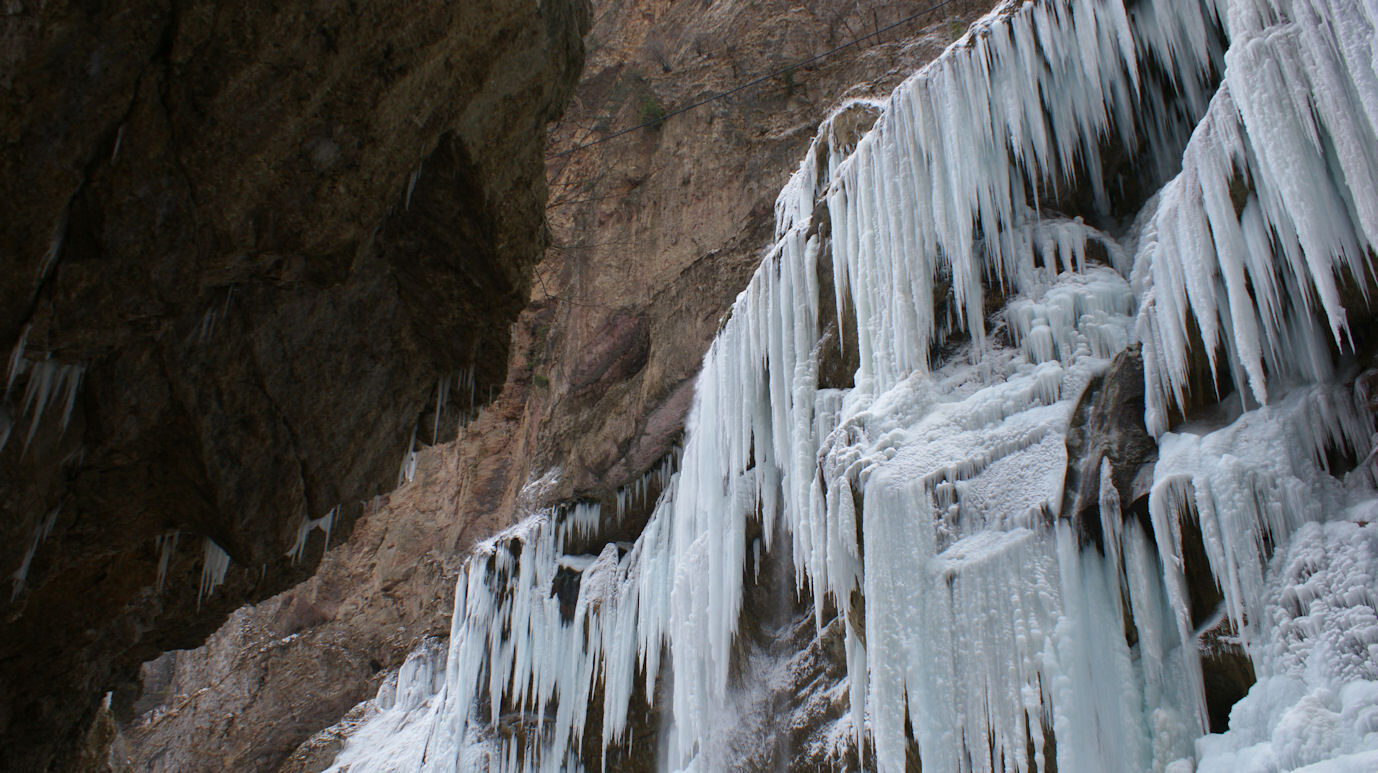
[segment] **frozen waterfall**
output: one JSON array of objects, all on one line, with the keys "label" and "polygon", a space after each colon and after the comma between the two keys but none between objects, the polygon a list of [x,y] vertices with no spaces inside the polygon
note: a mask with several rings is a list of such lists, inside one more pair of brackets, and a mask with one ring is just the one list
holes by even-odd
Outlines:
[{"label": "frozen waterfall", "polygon": [[[627,741],[630,705],[653,701],[661,714],[657,756],[663,770],[726,771],[723,709],[733,703],[733,666],[745,591],[770,555],[788,555],[820,629],[838,619],[844,627],[847,703],[818,758],[900,772],[915,753],[926,771],[1282,770],[1378,770],[1378,494],[1374,493],[1370,397],[1353,388],[1355,319],[1369,306],[1378,233],[1378,5],[1368,0],[1045,0],[1001,4],[882,104],[847,104],[830,117],[776,203],[776,239],[704,359],[681,458],[639,539],[569,556],[610,515],[587,503],[537,514],[480,547],[458,585],[450,644],[419,650],[368,708],[335,762],[335,771],[485,771],[609,769],[608,751]],[[1102,458],[1093,513],[1062,511],[1077,404],[1138,347],[1143,363],[1147,429],[1159,446],[1140,474]],[[1222,734],[1208,734],[1200,645],[1207,626],[1242,645],[1259,677]],[[1223,602],[1208,624],[1192,618],[1188,550],[1198,542]],[[851,386],[819,385],[827,358],[856,356]],[[1058,210],[1072,192],[1085,193],[1084,219]],[[841,116],[879,115],[859,139]],[[1100,536],[1089,544],[1078,524],[1088,517]]]}]

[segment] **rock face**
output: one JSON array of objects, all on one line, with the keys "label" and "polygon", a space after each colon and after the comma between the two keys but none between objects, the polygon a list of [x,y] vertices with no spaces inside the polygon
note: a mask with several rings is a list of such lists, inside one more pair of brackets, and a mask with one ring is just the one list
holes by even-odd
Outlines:
[{"label": "rock face", "polygon": [[[385,667],[414,644],[415,637],[447,633],[444,621],[452,602],[453,572],[441,558],[449,531],[435,526],[450,520],[445,485],[459,461],[454,444],[423,454],[414,482],[395,494],[375,512],[360,520],[347,544],[331,551],[311,579],[259,605],[241,608],[196,653],[171,652],[143,667],[144,697],[130,705],[127,699],[114,701],[118,710],[152,714],[129,728],[111,756],[119,765],[142,771],[237,770],[276,770],[302,739],[321,729],[320,716],[339,717],[374,691]],[[418,628],[418,621],[436,621],[433,629]]]},{"label": "rock face", "polygon": [[[553,136],[548,214],[553,237],[515,331],[505,386],[448,447],[423,453],[415,481],[396,492],[325,559],[314,579],[240,614],[198,650],[176,653],[177,673],[156,708],[127,723],[114,758],[136,770],[240,769],[273,770],[295,746],[341,718],[341,706],[371,695],[386,671],[428,635],[447,631],[454,570],[473,543],[514,522],[526,509],[576,497],[612,502],[616,490],[656,466],[679,439],[701,357],[770,238],[773,201],[828,110],[848,97],[880,97],[954,38],[984,3],[962,3],[866,38],[915,12],[909,3],[884,3],[862,10],[853,3],[831,2],[808,11],[785,3],[719,2],[709,10],[656,0],[595,3],[585,74]],[[824,60],[616,140],[577,150],[580,145],[860,37],[862,42]],[[292,758],[289,769],[307,770],[330,742],[321,735]],[[517,494],[533,476],[558,467],[537,501],[519,501]],[[339,648],[369,654],[319,670],[320,652]],[[374,552],[404,531],[409,548],[397,559]],[[277,619],[310,608],[300,628],[283,629]],[[635,537],[638,520],[629,516],[624,534],[604,530],[604,540]]]},{"label": "rock face", "polygon": [[[916,18],[913,4],[885,1],[862,8],[855,3],[717,2],[706,8],[653,0],[618,0],[597,5],[584,79],[554,135],[560,148],[578,148],[624,126],[651,125],[630,135],[556,156],[550,164],[552,249],[538,270],[537,298],[556,302],[539,369],[546,380],[538,467],[561,467],[560,496],[602,499],[655,464],[678,440],[701,359],[736,294],[743,289],[770,241],[775,198],[829,110],[852,98],[883,98],[904,78],[941,51],[987,3],[960,2]],[[855,40],[860,42],[833,55],[658,123],[657,117]],[[604,350],[635,353],[615,362],[597,355]]]},{"label": "rock face", "polygon": [[365,500],[392,487],[411,438],[432,443],[505,379],[510,324],[527,301],[531,269],[548,240],[543,222],[545,124],[562,110],[580,67],[589,7],[580,0],[533,4],[301,3],[224,6],[181,0],[127,4],[10,3],[0,25],[0,196],[7,208],[0,220],[0,342],[10,354],[0,426],[0,572],[13,578],[12,593],[0,598],[0,769],[41,770],[60,764],[103,692],[161,650],[195,645],[234,608],[299,581],[322,553],[321,528],[305,534],[303,524],[333,512],[333,535],[345,535]]},{"label": "rock face", "polygon": [[1143,367],[1140,347],[1136,344],[1117,355],[1108,372],[1088,386],[1077,407],[1068,433],[1067,446],[1068,467],[1065,478],[1061,513],[1075,522],[1084,541],[1103,549],[1100,519],[1102,468],[1108,465],[1116,496],[1126,510],[1141,518],[1146,529],[1151,529],[1147,516],[1147,490],[1135,490],[1135,481],[1151,480],[1152,470],[1148,467],[1157,457],[1157,445],[1144,426],[1143,418],[1145,405]]}]

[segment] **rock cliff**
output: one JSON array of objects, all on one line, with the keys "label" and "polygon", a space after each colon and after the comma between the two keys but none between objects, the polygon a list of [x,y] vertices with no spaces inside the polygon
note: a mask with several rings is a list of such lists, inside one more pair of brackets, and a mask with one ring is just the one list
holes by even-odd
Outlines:
[{"label": "rock cliff", "polygon": [[[327,555],[315,577],[267,602],[238,613],[200,649],[174,653],[171,680],[147,669],[152,694],[136,708],[114,708],[127,725],[113,756],[136,770],[179,770],[222,767],[273,770],[312,733],[336,723],[346,707],[373,694],[382,678],[427,637],[447,633],[455,573],[469,548],[538,507],[581,498],[613,505],[617,490],[654,470],[679,440],[700,361],[732,300],[745,285],[770,237],[774,199],[828,111],[849,98],[882,96],[964,30],[984,3],[956,3],[897,25],[923,8],[912,3],[828,2],[806,9],[790,3],[718,2],[708,7],[649,0],[595,2],[584,75],[552,136],[548,216],[553,236],[514,334],[506,385],[461,431],[455,442],[422,452],[414,481],[388,496],[344,544]],[[851,41],[860,41],[825,59],[661,122],[665,113]],[[339,740],[325,732],[297,752],[284,770],[320,769],[332,759]],[[630,506],[622,537],[634,537],[659,483]],[[606,143],[581,146],[642,122],[652,125]],[[525,487],[532,477],[554,469],[545,486]]]},{"label": "rock cliff", "polygon": [[70,764],[101,698],[161,651],[196,645],[236,607],[274,594],[308,575],[325,548],[346,536],[367,500],[393,487],[411,444],[441,441],[505,379],[510,325],[526,304],[532,268],[549,240],[543,221],[545,125],[562,111],[581,66],[589,7],[577,0],[525,4],[309,3],[226,5],[191,0],[81,4],[19,0],[0,17],[0,197],[7,205],[0,222],[0,343],[9,355],[0,431],[0,569],[13,583],[0,604],[0,769],[39,770]]}]

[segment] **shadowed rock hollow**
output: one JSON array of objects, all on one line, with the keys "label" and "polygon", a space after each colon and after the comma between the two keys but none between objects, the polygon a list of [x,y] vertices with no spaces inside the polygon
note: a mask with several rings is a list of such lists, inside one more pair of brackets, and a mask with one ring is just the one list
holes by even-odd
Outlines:
[{"label": "shadowed rock hollow", "polygon": [[[233,609],[300,580],[322,555],[322,535],[345,536],[363,501],[393,487],[409,443],[441,440],[505,378],[510,325],[527,301],[531,270],[545,246],[544,126],[561,112],[581,67],[589,10],[582,0],[512,6],[508,3],[222,4],[162,0],[119,4],[11,2],[0,24],[0,198],[7,204],[0,222],[0,345],[10,354],[0,427],[0,570],[13,584],[0,603],[0,769],[42,771],[76,755],[77,731],[105,693],[160,651],[197,644]],[[331,530],[300,528],[334,510]]]}]

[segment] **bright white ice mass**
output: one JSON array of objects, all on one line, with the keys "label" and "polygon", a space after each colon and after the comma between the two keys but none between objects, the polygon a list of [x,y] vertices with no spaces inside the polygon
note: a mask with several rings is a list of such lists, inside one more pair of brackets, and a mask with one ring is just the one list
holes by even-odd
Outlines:
[{"label": "bright white ice mass", "polygon": [[[1378,218],[1378,6],[1371,0],[1042,0],[1001,4],[882,104],[845,104],[829,118],[776,204],[776,240],[705,357],[679,463],[659,472],[665,490],[636,543],[607,543],[597,555],[565,553],[614,516],[587,504],[537,514],[480,547],[458,585],[450,642],[418,650],[369,706],[335,762],[335,771],[600,770],[602,750],[625,738],[634,693],[660,701],[659,766],[666,771],[726,771],[731,707],[743,705],[731,670],[745,592],[769,556],[792,556],[795,580],[820,625],[839,619],[845,627],[844,713],[819,753],[841,767],[846,751],[887,773],[917,752],[924,771],[1192,771],[1378,771],[1378,493],[1374,492],[1370,396],[1356,388],[1351,317],[1371,302]],[[1079,399],[1128,358],[1142,357],[1146,424],[1157,453],[1129,488],[1115,486],[1112,458],[1099,460],[1099,498],[1083,513],[1063,512],[1069,441]],[[1201,661],[1205,628],[1221,631],[1251,659],[1257,681],[1230,713],[1228,732],[1209,734]],[[1188,543],[1199,545],[1223,602],[1204,626],[1191,615]],[[820,368],[838,349],[856,365],[848,387],[821,387]],[[1060,196],[1087,198],[1100,226],[1053,212]],[[578,579],[573,607],[551,592],[561,575]],[[1108,147],[1133,160],[1132,174],[1110,173]],[[1091,518],[1100,539],[1087,542],[1076,520]],[[1124,200],[1145,202],[1137,212],[1112,212]]]}]

